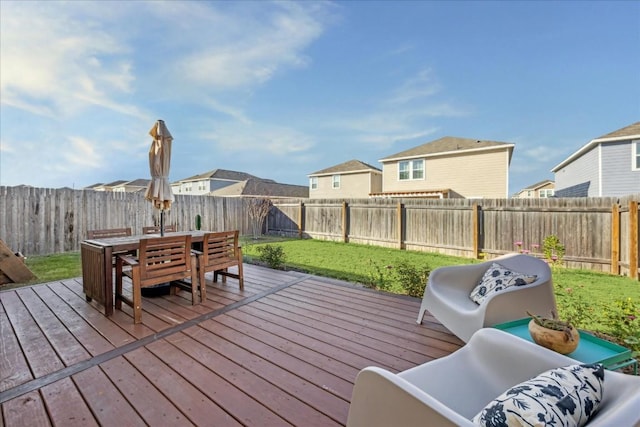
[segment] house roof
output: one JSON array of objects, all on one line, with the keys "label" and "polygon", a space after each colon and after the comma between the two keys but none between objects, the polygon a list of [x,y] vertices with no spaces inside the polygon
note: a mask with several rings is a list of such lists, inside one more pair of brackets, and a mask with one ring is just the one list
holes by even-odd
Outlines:
[{"label": "house roof", "polygon": [[606,140],[623,140],[635,138],[640,136],[640,121],[630,125],[612,132],[599,137],[595,139],[595,141]]},{"label": "house roof", "polygon": [[498,148],[508,148],[511,152],[515,144],[503,142],[491,141],[447,136],[410,149],[391,155],[380,160],[380,162],[385,162],[409,158],[424,157],[454,153],[477,151]]},{"label": "house roof", "polygon": [[137,180],[130,181],[125,184],[128,186],[134,186],[145,187],[149,185],[150,181],[150,179],[135,179]]},{"label": "house roof", "polygon": [[[220,169],[215,169],[210,171],[177,181],[177,182],[181,182],[198,181],[205,179],[216,179],[234,181],[243,181],[254,178],[255,179],[262,179],[247,173],[235,171]],[[271,180],[264,180],[267,181],[273,181]]]},{"label": "house roof", "polygon": [[327,168],[323,169],[319,171],[309,174],[308,176],[313,176],[326,175],[340,173],[347,173],[370,172],[374,172],[381,173],[381,170],[364,162],[355,159]]},{"label": "house roof", "polygon": [[104,187],[113,187],[127,183],[129,181],[123,180],[118,180],[113,182],[105,184],[104,183]]},{"label": "house roof", "polygon": [[554,183],[554,181],[552,180],[547,179],[542,181],[541,181],[524,188],[523,189],[522,191],[527,190],[534,190],[544,186],[550,183]]},{"label": "house roof", "polygon": [[631,140],[640,138],[640,121],[632,124],[594,139],[590,141],[557,165],[550,171],[556,172],[591,150],[600,144],[620,141]]},{"label": "house roof", "polygon": [[309,188],[305,186],[285,184],[278,183],[272,180],[264,180],[256,178],[252,178],[247,180],[229,185],[209,193],[209,195],[216,196],[243,196],[248,197],[252,196],[261,197],[280,197],[303,198],[308,198],[309,194]]}]

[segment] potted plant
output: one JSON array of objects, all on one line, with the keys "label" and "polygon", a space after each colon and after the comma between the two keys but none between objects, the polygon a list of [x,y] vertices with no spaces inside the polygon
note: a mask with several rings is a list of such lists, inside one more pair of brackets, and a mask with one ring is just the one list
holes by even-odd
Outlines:
[{"label": "potted plant", "polygon": [[528,328],[532,338],[537,344],[555,351],[562,354],[568,354],[575,351],[579,343],[580,336],[578,330],[572,325],[569,322],[554,318],[547,318],[527,312],[531,316],[531,320],[528,325]]}]

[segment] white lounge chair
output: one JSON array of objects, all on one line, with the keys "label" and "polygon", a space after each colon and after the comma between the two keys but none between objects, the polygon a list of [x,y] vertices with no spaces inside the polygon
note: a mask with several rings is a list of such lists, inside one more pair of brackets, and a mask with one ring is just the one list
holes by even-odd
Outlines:
[{"label": "white lounge chair", "polygon": [[[579,363],[572,359],[497,329],[487,328],[478,331],[465,346],[450,355],[415,367],[397,374],[375,367],[365,368],[358,374],[352,396],[347,423],[347,427],[380,427],[397,426],[408,427],[473,426],[472,419],[490,402],[508,389],[550,369]],[[598,412],[588,423],[588,427],[607,426],[639,426],[640,420],[640,377],[605,370],[603,399]]]},{"label": "white lounge chair", "polygon": [[[425,311],[429,311],[435,318],[466,343],[476,330],[501,323],[527,317],[527,311],[550,318],[553,312],[557,312],[550,269],[546,262],[530,255],[518,254],[509,254],[492,260],[478,264],[442,267],[436,269],[430,274],[417,319],[418,324],[422,323]],[[512,286],[488,297],[479,305],[469,297],[472,291],[493,263],[498,263],[503,266],[518,272],[538,276],[532,283],[522,286]]]}]

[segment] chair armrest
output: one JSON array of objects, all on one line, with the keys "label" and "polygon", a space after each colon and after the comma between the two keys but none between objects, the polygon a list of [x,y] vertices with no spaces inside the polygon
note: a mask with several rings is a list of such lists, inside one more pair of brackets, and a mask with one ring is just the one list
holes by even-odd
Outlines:
[{"label": "chair armrest", "polygon": [[140,264],[139,263],[138,259],[137,259],[132,256],[128,254],[121,254],[123,255],[118,255],[118,258],[122,260],[125,263],[132,266],[136,265]]},{"label": "chair armrest", "polygon": [[429,395],[402,378],[381,368],[369,367],[362,370],[357,376],[351,401],[347,423],[347,427],[401,426],[406,427],[421,426],[439,427],[462,426],[472,426],[471,421],[463,417]]},{"label": "chair armrest", "polygon": [[440,287],[452,287],[464,290],[470,294],[473,289],[478,283],[490,265],[484,263],[479,264],[459,265],[453,266],[441,267],[434,270],[429,276],[428,283]]}]

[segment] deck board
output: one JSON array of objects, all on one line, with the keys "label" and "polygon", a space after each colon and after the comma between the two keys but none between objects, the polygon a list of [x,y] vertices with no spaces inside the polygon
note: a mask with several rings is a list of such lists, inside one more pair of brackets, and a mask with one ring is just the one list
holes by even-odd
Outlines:
[{"label": "deck board", "polygon": [[[463,344],[428,314],[421,326],[414,323],[420,303],[418,299],[382,293],[330,279],[245,265],[245,287],[241,292],[236,279],[214,282],[212,273],[207,274],[207,301],[192,306],[189,292],[143,299],[142,324],[133,324],[131,308],[125,305],[106,318],[99,303],[85,301],[81,278],[77,278],[0,292],[1,375],[0,382],[1,426],[60,425],[102,425],[337,426],[345,424],[355,375],[365,366],[378,366],[397,372],[453,352]],[[124,292],[130,292],[130,283],[125,279]]]}]

